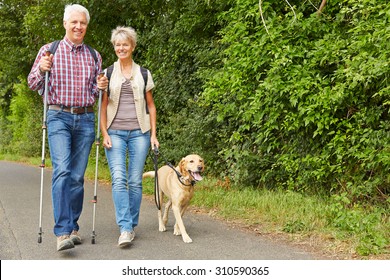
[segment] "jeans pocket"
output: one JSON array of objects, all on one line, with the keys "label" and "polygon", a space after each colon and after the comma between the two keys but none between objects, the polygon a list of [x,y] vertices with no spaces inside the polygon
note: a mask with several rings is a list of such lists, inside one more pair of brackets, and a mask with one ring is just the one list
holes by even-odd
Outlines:
[{"label": "jeans pocket", "polygon": [[61,115],[62,111],[58,110],[48,110],[47,113],[47,123],[48,123],[55,118],[59,117]]},{"label": "jeans pocket", "polygon": [[118,135],[119,133],[119,131],[114,129],[108,129],[107,131],[109,135]]},{"label": "jeans pocket", "polygon": [[86,113],[86,119],[88,119],[90,121],[94,122],[95,120],[95,113],[91,112],[92,113]]}]

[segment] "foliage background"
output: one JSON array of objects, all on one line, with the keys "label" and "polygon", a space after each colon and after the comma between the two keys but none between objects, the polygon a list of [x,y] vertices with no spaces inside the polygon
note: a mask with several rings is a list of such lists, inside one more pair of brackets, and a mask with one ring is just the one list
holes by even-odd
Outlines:
[{"label": "foliage background", "polygon": [[[156,84],[154,94],[158,112],[158,135],[164,159],[174,162],[189,153],[199,153],[205,158],[209,175],[242,187],[285,190],[333,198],[333,220],[348,222],[348,217],[340,217],[340,208],[383,206],[388,223],[390,184],[390,127],[389,114],[390,66],[390,7],[387,0],[330,0],[320,15],[317,11],[321,1],[289,1],[293,9],[283,0],[262,0],[263,24],[258,0],[172,0],[114,1],[86,0],[77,2],[87,7],[92,17],[85,40],[102,54],[105,68],[116,60],[110,41],[110,31],[118,25],[130,25],[138,31],[139,39],[134,60],[151,70]],[[41,45],[65,36],[62,24],[63,9],[67,1],[32,1],[0,0],[0,134],[0,152],[39,157],[40,153],[42,106],[38,96],[27,88],[26,78]],[[100,163],[106,164],[103,155]]]}]

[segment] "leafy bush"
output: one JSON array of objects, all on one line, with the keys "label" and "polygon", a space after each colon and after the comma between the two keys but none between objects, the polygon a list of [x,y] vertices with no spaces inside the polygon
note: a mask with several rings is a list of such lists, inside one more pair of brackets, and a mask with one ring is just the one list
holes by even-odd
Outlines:
[{"label": "leafy bush", "polygon": [[226,47],[222,54],[223,66],[204,71],[204,77],[208,79],[201,99],[206,109],[215,111],[219,122],[226,125],[222,141],[225,145],[221,152],[230,174],[236,183],[317,193],[321,192],[327,194],[347,191],[353,200],[378,200],[384,202],[390,192],[388,171],[390,142],[388,113],[389,63],[390,48],[388,42],[390,8],[385,1],[336,1],[329,3],[321,17],[316,16],[314,8],[307,3],[295,8],[296,17],[290,9],[283,10],[281,1],[266,1],[263,8],[269,35],[259,21],[259,9],[257,1],[242,0],[221,18],[228,23],[221,31],[222,36],[221,43]]},{"label": "leafy bush", "polygon": [[42,138],[42,127],[43,107],[41,99],[38,94],[31,94],[31,91],[29,90],[25,81],[24,83],[16,84],[14,87],[15,95],[11,102],[10,109],[11,113],[8,118],[9,122],[8,121],[7,129],[10,133],[9,145],[7,151],[25,156],[34,156],[40,153],[41,149],[41,141],[37,141]]}]

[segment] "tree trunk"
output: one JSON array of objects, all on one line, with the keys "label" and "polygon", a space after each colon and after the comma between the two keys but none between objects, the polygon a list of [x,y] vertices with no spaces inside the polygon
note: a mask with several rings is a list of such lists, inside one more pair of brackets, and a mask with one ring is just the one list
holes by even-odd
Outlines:
[{"label": "tree trunk", "polygon": [[325,6],[327,1],[326,0],[322,0],[321,4],[318,11],[317,10],[317,15],[320,16],[322,12],[322,10],[323,10]]}]

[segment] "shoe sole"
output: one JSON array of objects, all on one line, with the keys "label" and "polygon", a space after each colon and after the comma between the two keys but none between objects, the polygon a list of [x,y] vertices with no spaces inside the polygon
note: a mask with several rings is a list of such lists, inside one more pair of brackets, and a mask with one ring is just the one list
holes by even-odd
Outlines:
[{"label": "shoe sole", "polygon": [[78,245],[82,243],[82,241],[80,237],[76,236],[71,236],[70,238],[74,244],[74,245]]},{"label": "shoe sole", "polygon": [[74,248],[74,246],[73,242],[69,241],[70,242],[65,242],[67,243],[63,244],[57,248],[57,251],[61,251]]},{"label": "shoe sole", "polygon": [[130,240],[125,240],[119,243],[118,242],[118,246],[122,248],[123,247],[125,247],[131,244],[132,241],[134,240],[135,236],[134,234]]},{"label": "shoe sole", "polygon": [[121,248],[129,246],[131,243],[132,242],[127,240],[125,241],[120,242],[122,243],[118,243],[118,246]]}]

